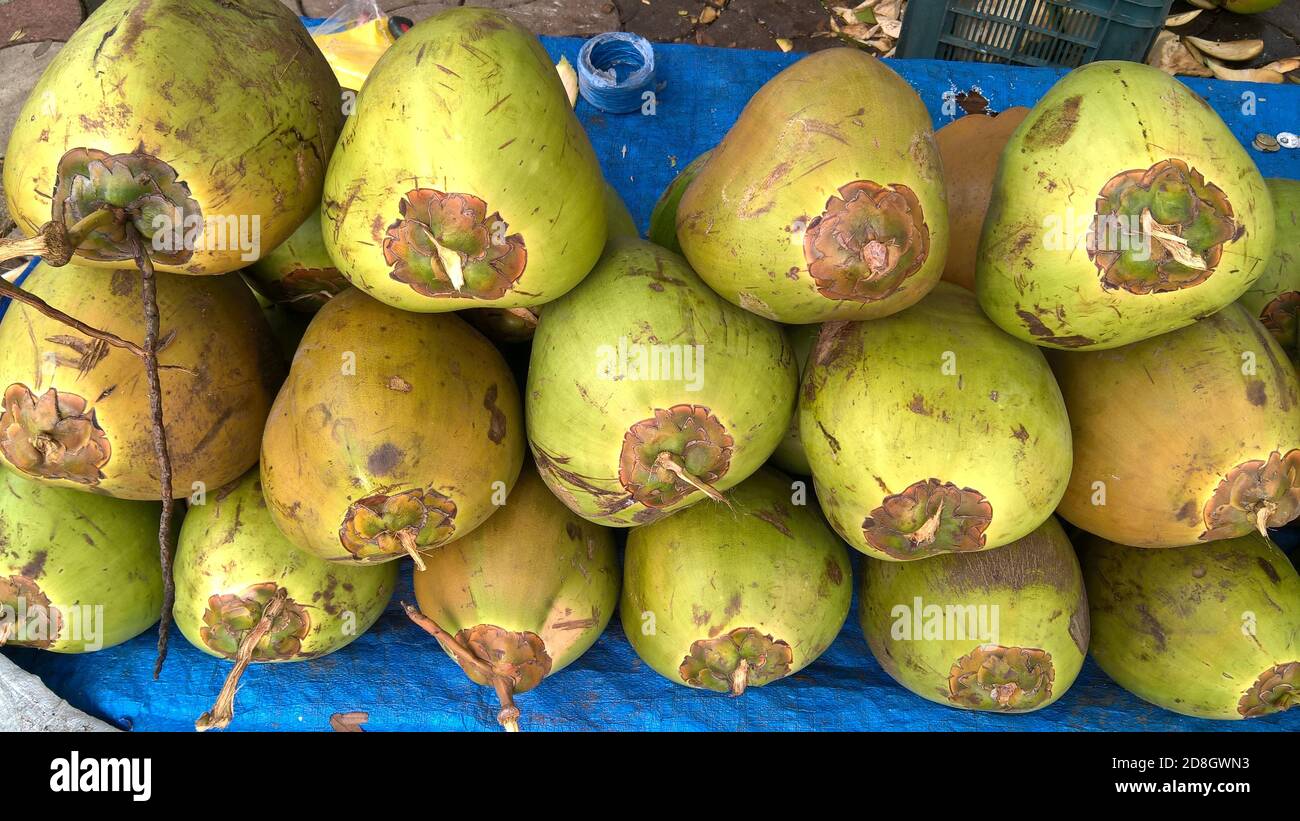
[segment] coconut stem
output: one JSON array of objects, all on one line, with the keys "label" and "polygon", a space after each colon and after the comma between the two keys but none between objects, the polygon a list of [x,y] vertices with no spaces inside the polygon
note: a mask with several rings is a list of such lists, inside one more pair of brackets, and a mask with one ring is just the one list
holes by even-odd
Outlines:
[{"label": "coconut stem", "polygon": [[416,537],[412,534],[406,528],[398,532],[398,538],[399,542],[403,548],[412,559],[419,570],[422,571],[426,570],[426,566],[422,559],[418,546],[416,542]]},{"label": "coconut stem", "polygon": [[1271,501],[1264,501],[1257,509],[1255,513],[1255,519],[1257,530],[1266,540],[1269,539],[1268,528],[1268,521],[1276,510],[1276,504]]},{"label": "coconut stem", "polygon": [[667,470],[694,488],[704,493],[714,500],[720,502],[727,503],[728,501],[724,495],[709,484],[700,480],[688,472],[681,463],[678,456],[668,451],[661,451],[654,462],[656,466]]},{"label": "coconut stem", "polygon": [[10,240],[0,239],[0,262],[25,256],[41,256],[50,265],[60,267],[68,263],[77,249],[91,233],[116,219],[115,209],[103,206],[70,227],[57,220],[44,223],[34,237],[22,237]]},{"label": "coconut stem", "polygon": [[262,615],[257,624],[247,633],[237,649],[234,666],[226,678],[212,709],[201,715],[195,724],[196,731],[203,732],[214,728],[223,729],[228,726],[233,717],[234,700],[240,678],[251,662],[256,646],[270,629],[285,603],[287,596],[287,589],[278,586],[275,594],[263,610]]},{"label": "coconut stem", "polygon": [[909,540],[916,546],[928,545],[933,542],[940,523],[943,510],[943,500],[941,499],[936,511],[915,531],[909,536]]},{"label": "coconut stem", "polygon": [[748,684],[749,663],[747,659],[741,658],[731,677],[730,684],[730,690],[732,695],[737,697],[743,695]]},{"label": "coconut stem", "polygon": [[520,712],[513,700],[513,690],[514,682],[507,676],[500,674],[488,663],[463,646],[433,620],[408,603],[400,603],[409,619],[431,636],[465,668],[471,669],[490,682],[496,692],[501,705],[497,718],[502,727],[508,732],[519,732],[518,720]]},{"label": "coconut stem", "polygon": [[128,222],[125,226],[141,276],[141,294],[145,331],[143,358],[147,378],[154,450],[159,470],[159,484],[162,507],[158,535],[160,561],[164,592],[160,622],[154,676],[155,680],[159,677],[166,655],[175,595],[172,567],[172,523],[174,506],[171,463],[163,417],[162,394],[157,355],[160,329],[156,274],[142,237],[132,224]]}]

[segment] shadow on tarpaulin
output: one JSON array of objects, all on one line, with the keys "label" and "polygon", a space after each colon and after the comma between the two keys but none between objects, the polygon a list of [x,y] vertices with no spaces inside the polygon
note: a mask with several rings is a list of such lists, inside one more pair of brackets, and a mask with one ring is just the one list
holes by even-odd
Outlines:
[{"label": "shadow on tarpaulin", "polygon": [[[1030,731],[1183,730],[1278,731],[1300,729],[1300,710],[1238,723],[1187,718],[1150,706],[1117,687],[1089,660],[1076,683],[1058,702],[1038,712],[1012,716],[962,711],[927,702],[896,685],[871,657],[858,624],[855,606],[842,633],[823,657],[794,676],[737,698],[686,688],[661,678],[637,659],[616,620],[591,650],[571,666],[518,700],[524,730],[861,730]],[[497,709],[492,691],[469,683],[458,667],[400,612],[395,602],[412,597],[408,562],[394,604],[372,629],[343,650],[309,663],[255,665],[244,675],[231,730],[328,730],[332,713],[368,711],[367,730],[494,730]],[[802,55],[656,44],[659,87],[655,116],[604,114],[580,100],[577,111],[594,144],[605,173],[644,231],[655,200],[683,165],[721,140],[751,95],[772,76]],[[177,633],[160,681],[151,680],[155,638],[152,631],[118,647],[86,656],[67,656],[11,647],[3,651],[75,706],[126,730],[189,730],[215,696],[230,665],[195,650]],[[978,89],[994,110],[1035,103],[1064,71],[924,60],[889,62],[919,92],[939,128],[957,117],[944,111],[944,93]],[[1258,132],[1300,131],[1300,87],[1190,80],[1186,83],[1215,108],[1247,147]],[[1300,151],[1266,154],[1250,149],[1264,176],[1300,178]],[[576,62],[580,38],[541,38],[552,56]],[[1276,532],[1284,546],[1294,546],[1295,530]]]}]

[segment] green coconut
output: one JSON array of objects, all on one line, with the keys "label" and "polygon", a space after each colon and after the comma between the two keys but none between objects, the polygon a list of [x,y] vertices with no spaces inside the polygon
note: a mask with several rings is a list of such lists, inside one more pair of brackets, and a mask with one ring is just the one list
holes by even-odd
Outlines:
[{"label": "green coconut", "polygon": [[1072,455],[1069,421],[1059,389],[1041,350],[1004,334],[982,314],[973,294],[958,286],[943,282],[918,304],[891,317],[868,322],[825,324],[805,372],[800,404],[801,437],[823,510],[834,528],[854,547],[877,559],[912,560],[947,552],[975,551],[1005,545],[1031,533],[1052,514],[1069,480]]},{"label": "green coconut", "polygon": [[[795,410],[785,437],[773,453],[771,459],[772,463],[784,471],[801,476],[811,475],[811,469],[802,444],[799,409]],[[798,365],[801,379],[820,330],[820,325],[794,325],[786,328]]]},{"label": "green coconut", "polygon": [[258,291],[269,300],[290,310],[310,314],[315,313],[324,303],[350,285],[335,266],[325,249],[321,228],[320,212],[318,208],[288,239],[244,270]]},{"label": "green coconut", "polygon": [[0,471],[0,645],[32,647],[63,653],[85,653],[115,646],[144,632],[157,621],[163,598],[162,579],[156,550],[161,504],[92,496],[26,479],[13,473]]},{"label": "green coconut", "polygon": [[1102,349],[1131,343],[1183,327],[1234,302],[1263,274],[1275,243],[1272,200],[1251,157],[1211,107],[1179,81],[1160,70],[1140,63],[1107,61],[1079,67],[1057,82],[1016,130],[1003,153],[977,257],[976,285],[981,305],[992,320],[1011,335],[1046,347]]},{"label": "green coconut", "polygon": [[927,108],[913,89],[882,62],[855,48],[834,48],[809,55],[772,78],[751,98],[736,122],[682,194],[677,211],[677,237],[685,257],[711,287],[732,303],[785,324],[868,319],[889,315],[916,302],[938,281],[944,268],[948,239],[948,223],[943,174]]},{"label": "green coconut", "polygon": [[1051,361],[1069,412],[1076,459],[1058,513],[1081,529],[1121,543],[1151,548],[1166,548],[1242,536],[1254,530],[1283,526],[1300,516],[1300,379],[1274,338],[1241,304],[1234,304],[1189,327],[1111,351],[1053,353]]},{"label": "green coconut", "polygon": [[1276,339],[1294,363],[1300,363],[1300,239],[1300,181],[1281,179],[1268,179],[1266,183],[1273,198],[1277,240],[1271,260],[1264,272],[1238,300],[1260,320]]},{"label": "green coconut", "polygon": [[1089,603],[1078,561],[1061,525],[1051,517],[1032,533],[996,550],[967,554],[945,554],[919,563],[865,561],[861,580],[860,617],[868,646],[883,669],[902,686],[930,701],[958,708],[1017,714],[1040,709],[1059,699],[1075,681],[1089,648]]},{"label": "green coconut", "polygon": [[418,23],[389,48],[370,73],[344,129],[325,181],[323,217],[326,248],[344,276],[379,300],[410,311],[441,312],[471,307],[530,307],[549,302],[575,286],[598,259],[606,234],[604,183],[595,154],[571,107],[559,76],[536,36],[494,9],[452,8]]},{"label": "green coconut", "polygon": [[1146,550],[1089,536],[1081,555],[1091,610],[1093,657],[1101,668],[1122,687],[1150,703],[1181,714],[1212,719],[1244,719],[1273,714],[1300,703],[1300,576],[1285,555],[1263,535],[1252,534],[1239,538],[1166,550]]},{"label": "green coconut", "polygon": [[705,151],[682,169],[663,192],[652,210],[648,237],[650,241],[676,253],[681,254],[682,250],[677,238],[677,213],[682,196],[686,189],[695,178],[712,152]]},{"label": "green coconut", "polygon": [[734,307],[711,291],[678,255],[642,240],[612,240],[598,265],[577,289],[544,309],[533,344],[525,397],[529,441],[543,479],[570,509],[599,524],[622,527],[645,523],[733,487],[761,466],[784,437],[793,409],[797,375],[793,352],[780,326]]},{"label": "green coconut", "polygon": [[604,187],[607,236],[612,238],[617,237],[639,238],[640,235],[632,215],[616,190],[607,182]]},{"label": "green coconut", "polygon": [[225,727],[233,715],[234,690],[248,663],[297,661],[317,658],[342,648],[369,629],[386,608],[397,582],[397,564],[369,567],[327,562],[297,548],[277,529],[264,500],[258,472],[254,469],[237,481],[208,495],[202,504],[192,504],[179,535],[175,566],[176,602],[174,608],[175,622],[188,641],[206,654],[237,662],[213,710],[199,720],[196,728]]},{"label": "green coconut", "polygon": [[848,614],[853,584],[848,551],[819,514],[796,493],[794,482],[776,470],[763,469],[727,493],[725,503],[707,502],[628,533],[620,611],[624,631],[638,656],[663,677],[686,686],[740,695],[749,687],[762,686],[795,673],[817,659],[837,636]]},{"label": "green coconut", "polygon": [[498,508],[519,474],[524,457],[523,413],[514,378],[502,357],[483,336],[455,316],[408,313],[372,299],[359,289],[349,289],[329,301],[315,316],[297,350],[290,372],[272,407],[262,439],[261,479],[272,518],[293,544],[324,559],[363,563],[386,562],[409,554],[421,563],[420,555],[471,532]]},{"label": "green coconut", "polygon": [[[132,353],[90,337],[21,303],[14,303],[0,321],[0,465],[51,484],[130,499],[157,500],[160,494],[147,382],[141,360]],[[221,486],[239,477],[257,462],[259,436],[285,369],[260,305],[238,274],[198,277],[159,274],[156,283],[160,315],[159,354],[163,414],[176,498]],[[71,264],[56,269],[42,263],[25,279],[24,289],[91,326],[129,340],[140,340],[140,277],[132,272]]]},{"label": "green coconut", "polygon": [[580,657],[601,635],[617,605],[621,574],[613,532],[593,524],[572,513],[551,494],[534,469],[526,467],[502,509],[472,533],[426,558],[426,569],[415,572],[414,587],[421,615],[408,608],[414,619],[432,633],[473,682],[496,689],[503,707],[497,719],[509,730],[517,729],[518,710],[514,705],[514,695],[527,692]]},{"label": "green coconut", "polygon": [[70,227],[93,215],[94,230],[74,239],[78,258],[94,266],[135,267],[131,227],[143,237],[157,270],[196,274],[232,272],[285,241],[319,204],[325,170],[342,124],[341,92],[330,67],[297,17],[277,0],[108,0],[88,17],[49,64],[18,115],[5,155],[3,184],[11,215],[28,234],[52,220]]}]

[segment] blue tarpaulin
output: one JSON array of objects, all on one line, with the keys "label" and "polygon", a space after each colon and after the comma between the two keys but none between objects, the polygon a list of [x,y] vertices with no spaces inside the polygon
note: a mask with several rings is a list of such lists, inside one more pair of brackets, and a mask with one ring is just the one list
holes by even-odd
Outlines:
[{"label": "blue tarpaulin", "polygon": [[[570,667],[518,699],[524,729],[539,730],[1058,730],[1297,730],[1300,711],[1241,722],[1217,722],[1185,718],[1145,704],[1113,684],[1090,660],[1075,685],[1054,705],[1029,715],[995,715],[963,711],[930,703],[897,686],[871,658],[854,610],[840,637],[822,658],[792,677],[734,698],[689,688],[662,679],[637,659],[615,620],[595,646]],[[397,598],[411,599],[409,562],[395,603],[373,629],[343,650],[311,662],[252,666],[244,677],[231,730],[327,730],[332,713],[368,711],[368,730],[495,729],[496,700],[490,690],[470,683],[452,661],[396,608]],[[682,166],[720,140],[751,95],[766,81],[801,55],[669,45],[655,46],[660,87],[654,116],[605,114],[580,101],[578,109],[609,179],[644,230],[655,199]],[[177,633],[160,680],[152,681],[155,635],[151,632],[116,648],[85,656],[65,656],[11,647],[3,651],[74,705],[126,730],[187,730],[210,705],[231,665],[198,652]],[[944,107],[945,93],[978,89],[995,110],[1034,103],[1063,72],[993,65],[931,61],[894,61],[890,65],[916,88],[940,127],[961,113]],[[1300,131],[1300,87],[1191,80],[1186,83],[1210,102],[1245,146],[1260,132]],[[1300,150],[1265,154],[1251,150],[1264,176],[1300,178]],[[555,59],[564,54],[575,65],[581,39],[542,38]]]}]

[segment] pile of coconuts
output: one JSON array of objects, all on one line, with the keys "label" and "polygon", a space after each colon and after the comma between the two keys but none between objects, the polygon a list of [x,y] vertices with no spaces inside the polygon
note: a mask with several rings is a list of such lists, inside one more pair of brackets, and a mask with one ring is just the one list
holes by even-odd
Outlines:
[{"label": "pile of coconuts", "polygon": [[43,256],[21,287],[0,280],[0,537],[0,642],[64,653],[96,652],[160,625],[159,668],[172,621],[187,642],[230,665],[197,729],[230,725],[240,676],[251,663],[310,662],[349,644],[389,607],[404,561],[415,573],[406,615],[471,681],[496,693],[501,727],[526,726],[527,692],[580,658],[618,613],[630,645],[651,670],[708,698],[776,685],[816,661],[843,628],[855,587],[868,648],[884,672],[918,696],[953,708],[1017,714],[1047,707],[1069,690],[1089,653],[1117,683],[1149,702],[1187,715],[1235,720],[1281,712],[1300,700],[1300,575],[1268,535],[1300,516],[1300,181],[1267,180],[1206,102],[1160,71],[1135,63],[1097,62],[1068,73],[1032,108],[965,116],[936,133],[917,93],[881,61],[844,47],[805,56],[762,86],[718,145],[688,165],[657,203],[646,242],[604,176],[560,78],[537,38],[498,11],[455,7],[415,25],[377,63],[345,119],[334,75],[298,20],[276,0],[107,0],[77,31],[37,85],[15,125],[3,174],[8,207],[27,237],[0,245],[0,257]]}]

